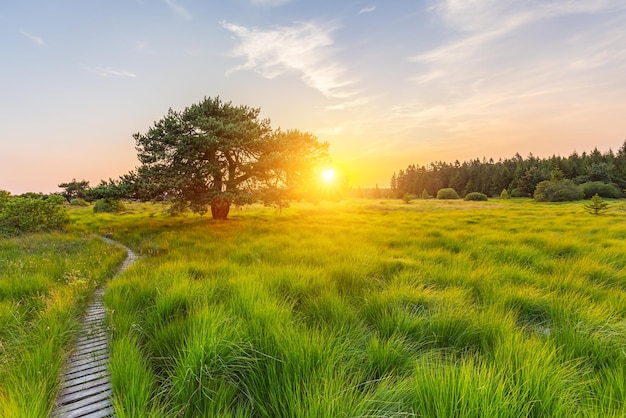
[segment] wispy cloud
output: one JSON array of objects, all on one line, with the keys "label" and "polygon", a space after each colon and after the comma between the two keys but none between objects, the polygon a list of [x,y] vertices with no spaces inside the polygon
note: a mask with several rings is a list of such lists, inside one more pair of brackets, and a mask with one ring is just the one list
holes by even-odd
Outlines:
[{"label": "wispy cloud", "polygon": [[21,34],[32,42],[40,46],[43,46],[45,43],[43,39],[43,38],[40,37],[30,33],[29,32],[21,31]]},{"label": "wispy cloud", "polygon": [[85,70],[89,72],[97,75],[101,77],[120,77],[137,78],[136,74],[128,71],[122,70],[117,70],[110,67],[94,67],[81,64],[81,67]]},{"label": "wispy cloud", "polygon": [[165,2],[176,15],[181,18],[185,20],[192,20],[192,14],[183,6],[179,4],[177,0],[165,0]]},{"label": "wispy cloud", "polygon": [[331,35],[335,28],[316,24],[312,22],[299,23],[288,27],[277,27],[270,29],[249,28],[222,21],[222,26],[236,36],[240,43],[232,51],[233,56],[246,58],[246,63],[229,70],[228,74],[241,70],[252,70],[266,78],[271,79],[289,72],[297,72],[305,83],[330,98],[338,98],[351,96],[354,92],[347,90],[352,81],[347,80],[344,67],[332,58],[333,51],[331,47],[334,42]]},{"label": "wispy cloud", "polygon": [[[487,120],[515,111],[531,114],[537,110],[537,101],[554,108],[555,113],[564,109],[572,92],[583,90],[596,96],[609,93],[596,90],[597,77],[591,71],[599,70],[613,74],[626,69],[626,54],[623,47],[626,43],[626,31],[622,29],[626,23],[626,5],[620,0],[530,0],[523,2],[515,0],[446,0],[431,9],[440,19],[449,33],[449,41],[409,58],[419,70],[412,80],[419,87],[421,96],[428,99],[418,105],[411,106],[412,111],[409,117],[400,119],[417,123],[451,122],[461,120]],[[613,13],[618,16],[600,27],[578,23],[574,25],[557,19],[577,14],[601,14]],[[545,39],[537,34],[545,32]],[[560,30],[553,30],[557,24]]]},{"label": "wispy cloud", "polygon": [[358,14],[360,15],[361,14],[373,12],[376,8],[376,6],[370,6],[361,9]]},{"label": "wispy cloud", "polygon": [[251,0],[251,4],[257,5],[271,7],[279,6],[280,5],[291,2],[293,0]]}]

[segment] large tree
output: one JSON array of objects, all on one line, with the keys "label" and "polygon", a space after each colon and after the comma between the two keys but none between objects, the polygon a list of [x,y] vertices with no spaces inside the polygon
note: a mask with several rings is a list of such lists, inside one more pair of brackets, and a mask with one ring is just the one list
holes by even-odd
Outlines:
[{"label": "large tree", "polygon": [[170,202],[176,210],[190,209],[198,213],[205,213],[210,206],[213,219],[226,219],[231,205],[247,203],[259,198],[268,201],[280,201],[295,197],[295,193],[309,180],[314,167],[328,157],[327,144],[319,142],[313,135],[296,131],[273,130],[268,119],[259,118],[260,109],[223,102],[219,98],[208,98],[180,112],[170,109],[166,116],[155,123],[145,134],[137,133],[134,136],[141,165],[133,175],[138,195],[146,199]]}]

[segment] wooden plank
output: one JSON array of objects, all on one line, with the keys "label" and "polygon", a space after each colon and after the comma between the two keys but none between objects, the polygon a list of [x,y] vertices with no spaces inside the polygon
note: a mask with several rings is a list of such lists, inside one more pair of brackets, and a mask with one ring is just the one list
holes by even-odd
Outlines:
[{"label": "wooden plank", "polygon": [[78,401],[79,400],[90,397],[98,393],[112,390],[111,382],[107,382],[102,384],[89,388],[72,393],[66,395],[59,398],[59,404],[66,404]]},{"label": "wooden plank", "polygon": [[75,402],[64,402],[59,410],[60,414],[66,414],[75,411],[82,411],[92,405],[100,403],[104,401],[109,401],[112,394],[112,390],[107,390],[109,391],[100,392]]},{"label": "wooden plank", "polygon": [[109,382],[108,376],[104,377],[94,380],[90,381],[83,382],[85,383],[64,387],[61,391],[59,395],[64,396],[68,394],[74,393],[89,389]]},{"label": "wooden plank", "polygon": [[110,399],[106,399],[99,402],[87,405],[82,408],[70,411],[61,411],[60,417],[67,418],[78,418],[88,416],[88,414],[107,408],[111,405]]},{"label": "wooden plank", "polygon": [[97,375],[107,371],[107,365],[101,365],[92,365],[90,368],[82,370],[71,371],[65,375],[67,380],[68,381],[79,378],[84,376],[93,375]]}]

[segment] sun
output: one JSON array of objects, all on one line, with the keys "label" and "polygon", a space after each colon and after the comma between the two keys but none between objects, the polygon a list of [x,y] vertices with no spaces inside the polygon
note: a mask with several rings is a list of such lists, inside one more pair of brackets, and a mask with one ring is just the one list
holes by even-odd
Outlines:
[{"label": "sun", "polygon": [[336,173],[334,169],[329,168],[322,171],[322,180],[326,183],[333,183],[336,177]]}]

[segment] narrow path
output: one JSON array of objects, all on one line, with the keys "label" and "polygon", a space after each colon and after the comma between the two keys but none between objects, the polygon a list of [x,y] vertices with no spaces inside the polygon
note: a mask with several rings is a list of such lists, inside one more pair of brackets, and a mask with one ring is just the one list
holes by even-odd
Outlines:
[{"label": "narrow path", "polygon": [[[77,341],[73,352],[64,368],[60,390],[57,401],[51,415],[54,418],[72,418],[76,417],[97,418],[114,417],[114,409],[111,401],[112,391],[108,370],[109,353],[108,342],[108,332],[106,328],[106,312],[103,302],[104,288],[100,287],[95,292],[92,301],[86,310],[81,332],[81,336]],[[139,258],[131,249],[124,247],[127,253],[127,257],[118,271],[118,275],[132,265]],[[106,242],[112,245],[123,245],[108,238],[103,238]]]}]

